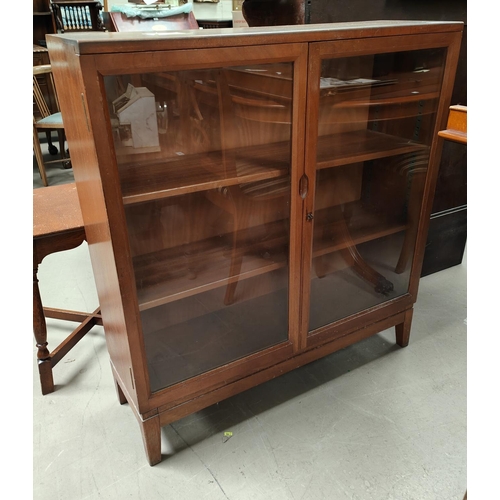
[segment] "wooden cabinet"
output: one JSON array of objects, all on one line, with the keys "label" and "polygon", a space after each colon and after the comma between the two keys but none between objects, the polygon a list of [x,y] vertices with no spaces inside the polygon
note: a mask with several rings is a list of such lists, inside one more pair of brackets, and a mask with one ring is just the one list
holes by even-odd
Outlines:
[{"label": "wooden cabinet", "polygon": [[404,22],[370,22],[327,25],[172,32],[157,34],[126,33],[54,35],[47,39],[65,124],[119,402],[128,402],[139,422],[150,464],[159,463],[161,426],[395,325],[397,344],[407,346],[440,155],[437,132],[445,127],[459,51],[462,23]]}]

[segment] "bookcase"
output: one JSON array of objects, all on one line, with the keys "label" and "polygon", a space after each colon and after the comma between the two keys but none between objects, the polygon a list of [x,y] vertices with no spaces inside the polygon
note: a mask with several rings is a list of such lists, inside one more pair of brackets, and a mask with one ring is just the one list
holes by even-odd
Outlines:
[{"label": "bookcase", "polygon": [[48,36],[48,45],[66,130],[119,403],[128,403],[139,423],[149,464],[161,462],[160,429],[173,421],[391,327],[395,327],[395,340],[402,348],[408,344],[440,154],[437,132],[445,127],[459,52],[463,23],[448,22],[377,21],[371,22],[151,33],[80,33]]}]

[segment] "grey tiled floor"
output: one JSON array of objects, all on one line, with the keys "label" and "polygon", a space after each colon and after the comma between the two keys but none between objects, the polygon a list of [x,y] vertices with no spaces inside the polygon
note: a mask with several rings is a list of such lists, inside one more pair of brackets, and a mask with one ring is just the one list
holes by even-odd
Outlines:
[{"label": "grey tiled floor", "polygon": [[[466,302],[467,270],[466,255],[462,264],[421,279],[409,347],[402,349],[395,345],[393,330],[385,331],[359,343],[197,413],[162,429],[162,462],[152,468],[147,464],[138,425],[128,405],[120,406],[116,397],[102,327],[95,327],[54,369],[56,392],[41,396],[33,345],[33,498],[40,500],[120,499],[307,500],[379,500],[461,500],[467,487],[466,433],[467,345]],[[92,311],[98,304],[86,243],[79,248],[46,257],[39,270],[40,287],[44,305]],[[50,346],[55,346],[75,325],[48,320]],[[71,176],[71,171],[53,169],[53,177]],[[229,439],[223,437],[226,430],[233,433]],[[38,178],[34,168],[34,187]]]},{"label": "grey tiled floor", "polygon": [[[73,172],[71,168],[67,169],[63,168],[62,163],[55,163],[53,164],[46,165],[46,172],[49,185],[56,185],[74,181]],[[33,188],[43,187],[43,185],[38,169],[34,156],[33,157]],[[48,148],[44,137],[40,133],[41,145],[45,161],[51,161],[61,157],[59,154],[52,156],[48,153]],[[59,150],[59,144],[56,138],[56,134],[53,132],[53,143]]]}]

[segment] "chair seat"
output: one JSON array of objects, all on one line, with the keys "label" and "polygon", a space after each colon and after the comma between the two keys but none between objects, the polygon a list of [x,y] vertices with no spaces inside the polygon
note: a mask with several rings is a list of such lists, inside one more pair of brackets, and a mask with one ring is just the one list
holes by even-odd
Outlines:
[{"label": "chair seat", "polygon": [[41,119],[35,122],[38,128],[63,128],[63,123],[61,111],[56,113],[52,114]]}]

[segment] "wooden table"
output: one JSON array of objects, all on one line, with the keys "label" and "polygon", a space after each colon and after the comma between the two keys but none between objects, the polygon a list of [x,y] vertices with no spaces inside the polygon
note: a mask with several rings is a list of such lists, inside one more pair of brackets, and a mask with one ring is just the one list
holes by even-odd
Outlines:
[{"label": "wooden table", "polygon": [[[75,184],[71,183],[62,185],[33,189],[33,329],[38,351],[37,355],[42,394],[47,394],[54,391],[54,386],[52,369],[91,329],[95,325],[102,325],[102,321],[99,308],[91,313],[50,308],[43,307],[40,294],[37,275],[39,266],[44,258],[50,254],[75,248],[82,244],[86,237]],[[47,336],[46,317],[78,322],[78,327],[58,346],[51,353],[48,348]]]}]

